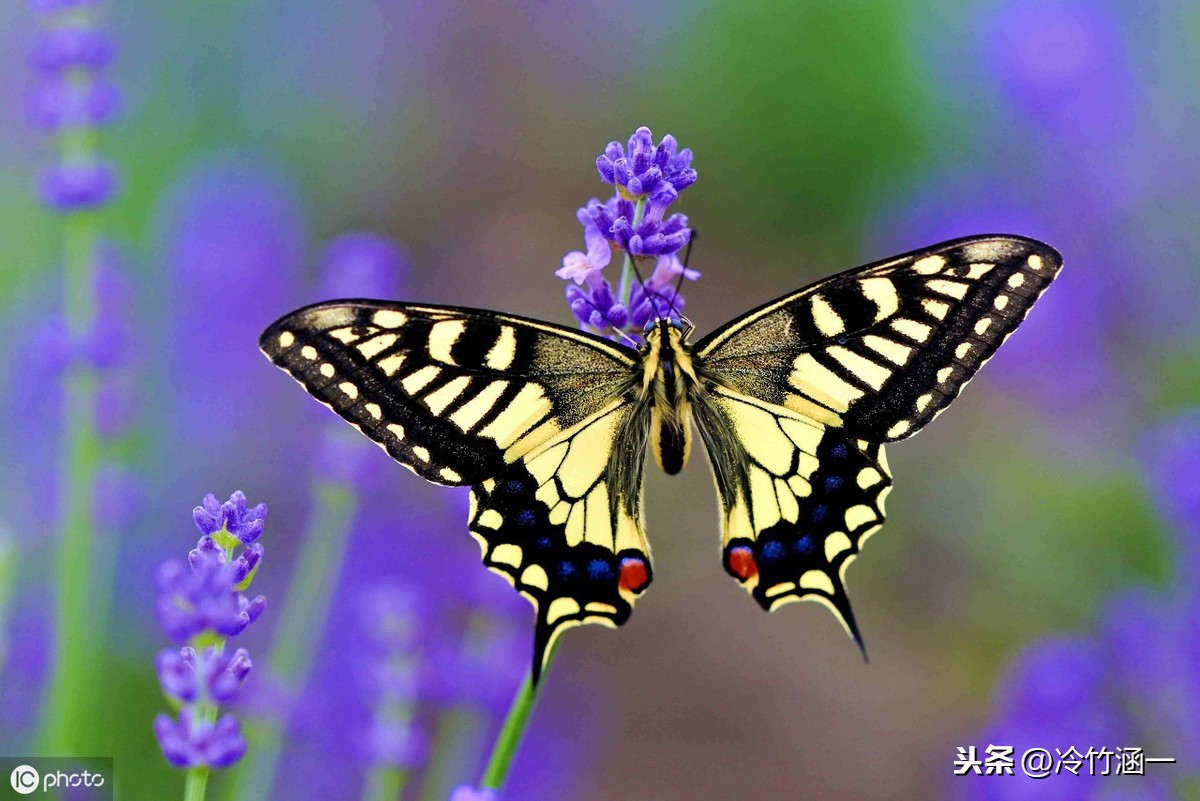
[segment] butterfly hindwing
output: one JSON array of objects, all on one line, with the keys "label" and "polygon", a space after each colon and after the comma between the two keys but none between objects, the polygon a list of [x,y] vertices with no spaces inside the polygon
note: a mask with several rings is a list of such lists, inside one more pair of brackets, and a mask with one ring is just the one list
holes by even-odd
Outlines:
[{"label": "butterfly hindwing", "polygon": [[894,441],[914,434],[947,406],[1015,328],[1061,267],[1059,253],[1036,241],[1014,236],[984,236],[957,240],[842,273],[766,305],[725,325],[696,344],[696,352],[708,374],[738,391],[802,413],[827,424],[843,427],[850,436],[872,442]]},{"label": "butterfly hindwing", "polygon": [[695,403],[697,424],[708,448],[721,503],[724,533],[723,564],[764,609],[772,610],[789,601],[815,600],[831,609],[853,637],[862,645],[844,586],[845,571],[868,537],[884,523],[884,500],[892,484],[881,446],[850,439],[842,429],[827,427],[789,409],[719,387]]},{"label": "butterfly hindwing", "polygon": [[267,328],[259,343],[269,358],[292,375],[310,393],[387,450],[392,457],[428,480],[451,485],[473,484],[496,475],[518,457],[590,415],[624,391],[635,363],[627,348],[569,329],[488,311],[363,300],[325,302],[293,312]]},{"label": "butterfly hindwing", "polygon": [[497,476],[472,488],[471,532],[482,545],[484,564],[502,575],[536,607],[534,671],[535,683],[548,659],[555,639],[567,627],[591,622],[614,627],[625,622],[636,599],[651,582],[650,552],[642,533],[640,506],[644,448],[629,447],[643,437],[647,407],[617,401],[516,461]]}]

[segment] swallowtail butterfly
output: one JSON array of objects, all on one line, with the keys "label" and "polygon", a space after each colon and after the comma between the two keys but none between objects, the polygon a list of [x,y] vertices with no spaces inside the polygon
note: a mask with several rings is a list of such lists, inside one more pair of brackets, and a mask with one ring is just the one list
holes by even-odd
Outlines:
[{"label": "swallowtail butterfly", "polygon": [[862,646],[845,588],[845,571],[884,520],[884,500],[892,485],[883,446],[913,435],[940,413],[1018,325],[1061,267],[1061,255],[1042,243],[1018,236],[991,235],[959,239],[835,275],[746,313],[693,343],[690,328],[666,316],[651,322],[640,347],[628,347],[589,333],[494,311],[372,300],[322,302],[285,315],[262,334],[261,347],[271,360],[406,467],[432,483],[471,487],[470,532],[481,544],[484,563],[512,583],[536,608],[535,682],[560,631],[582,623],[622,625],[653,577],[642,523],[642,477],[647,448],[664,471],[677,474],[689,458],[693,418],[709,455],[719,498],[724,567],[767,611],[800,599],[826,605]]}]

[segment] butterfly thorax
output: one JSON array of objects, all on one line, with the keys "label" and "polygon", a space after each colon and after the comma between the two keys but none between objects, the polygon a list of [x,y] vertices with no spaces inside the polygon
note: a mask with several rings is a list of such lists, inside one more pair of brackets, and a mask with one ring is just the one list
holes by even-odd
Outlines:
[{"label": "butterfly thorax", "polygon": [[643,349],[643,361],[642,400],[651,404],[651,444],[657,463],[667,474],[676,474],[686,465],[691,448],[690,408],[689,397],[693,388],[700,383],[687,340],[690,330],[682,327],[675,320],[660,318],[646,334],[646,344]]}]

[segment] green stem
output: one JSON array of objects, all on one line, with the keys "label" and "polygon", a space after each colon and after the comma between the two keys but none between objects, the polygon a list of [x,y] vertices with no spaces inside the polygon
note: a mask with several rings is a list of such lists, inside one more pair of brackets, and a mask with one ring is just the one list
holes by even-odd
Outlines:
[{"label": "green stem", "polygon": [[[537,696],[532,683],[532,670],[530,670],[516,693],[493,749],[481,781],[481,787],[501,791],[527,727]],[[541,678],[544,683],[549,667],[548,663]]]},{"label": "green stem", "polygon": [[[62,482],[63,508],[58,534],[56,570],[55,648],[47,701],[43,708],[38,754],[49,756],[81,753],[89,716],[97,695],[92,691],[91,680],[96,674],[91,644],[103,640],[92,636],[91,600],[93,549],[93,486],[101,446],[92,420],[97,377],[90,365],[76,363],[64,375]],[[76,212],[65,217],[65,305],[67,329],[73,342],[79,342],[93,324],[93,276],[97,236],[94,215]]]},{"label": "green stem", "polygon": [[407,772],[402,768],[391,766],[376,766],[368,773],[361,797],[362,801],[397,801],[407,781]]},{"label": "green stem", "polygon": [[[632,257],[625,252],[621,275],[619,281],[619,285],[617,297],[617,302],[621,303],[628,307],[632,293],[633,265]],[[647,200],[643,197],[636,202],[633,226],[636,229],[642,220]]]},{"label": "green stem", "polygon": [[[357,505],[357,496],[349,487],[331,482],[319,481],[314,485],[315,505],[298,564],[291,580],[268,662],[272,675],[290,690],[300,690],[307,678],[328,617],[335,586],[345,555],[345,546]],[[257,734],[251,759],[245,760],[239,771],[237,790],[232,797],[248,801],[269,798],[283,746],[282,721],[264,720],[253,726],[252,731]]]},{"label": "green stem", "polygon": [[184,801],[203,801],[205,797],[208,779],[210,771],[207,767],[188,769],[186,776],[184,797]]},{"label": "green stem", "polygon": [[448,709],[438,717],[430,761],[424,772],[420,796],[423,801],[444,801],[456,784],[461,783],[463,765],[469,764],[482,751],[481,732],[483,720],[480,714],[467,705],[458,705]]}]

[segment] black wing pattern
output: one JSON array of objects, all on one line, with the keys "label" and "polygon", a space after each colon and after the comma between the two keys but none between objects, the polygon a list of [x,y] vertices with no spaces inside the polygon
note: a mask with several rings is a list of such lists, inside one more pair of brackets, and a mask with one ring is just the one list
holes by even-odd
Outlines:
[{"label": "black wing pattern", "polygon": [[725,518],[724,565],[767,610],[790,600],[815,600],[828,605],[862,646],[845,591],[844,570],[884,519],[884,499],[891,486],[882,444],[911,436],[943,410],[1013,331],[1061,267],[1061,256],[1046,245],[1019,236],[986,236],[957,240],[842,273],[768,304],[722,327],[695,344],[695,363],[709,390],[692,399],[698,425],[709,451]]},{"label": "black wing pattern", "polygon": [[647,411],[629,400],[637,379],[635,352],[597,337],[537,321],[487,311],[365,300],[325,302],[293,312],[270,326],[259,341],[264,352],[308,391],[422,477],[443,484],[472,485],[471,532],[481,543],[485,564],[506,578],[533,603],[538,616],[534,673],[540,673],[556,635],[563,627],[589,621],[619,626],[651,579],[650,559],[640,520],[641,459],[629,455],[643,452]]},{"label": "black wing pattern", "polygon": [[729,323],[696,343],[696,352],[710,375],[736,390],[844,428],[849,436],[877,443],[899,440],[914,434],[946,407],[1012,332],[1061,268],[1061,256],[1047,245],[1020,237],[996,235],[956,240],[842,273],[775,301]]}]

